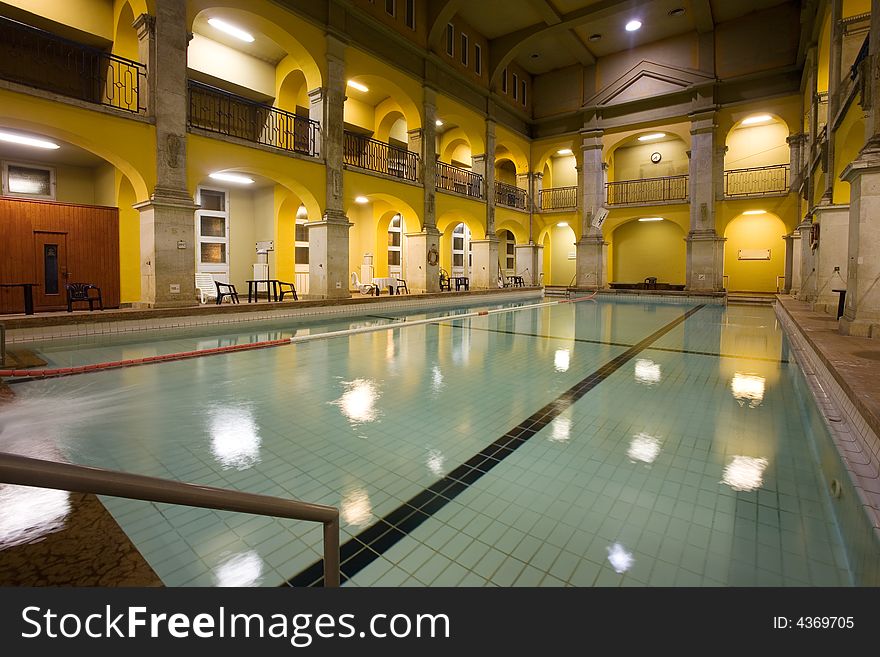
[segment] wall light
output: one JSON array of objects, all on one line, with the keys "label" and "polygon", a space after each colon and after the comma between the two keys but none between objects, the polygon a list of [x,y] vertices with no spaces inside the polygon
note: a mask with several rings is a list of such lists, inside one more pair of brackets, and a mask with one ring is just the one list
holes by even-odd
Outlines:
[{"label": "wall light", "polygon": [[12,143],[45,149],[57,149],[61,147],[57,144],[50,141],[13,133],[5,132],[0,131],[0,141]]},{"label": "wall light", "polygon": [[764,113],[763,115],[757,115],[748,117],[742,121],[742,125],[752,125],[769,122],[773,119],[773,117]]},{"label": "wall light", "polygon": [[308,212],[306,206],[302,203],[297,210],[296,215],[295,215],[297,219],[308,219]]},{"label": "wall light", "polygon": [[744,215],[762,215],[766,213],[766,211],[764,210],[751,210],[743,212]]},{"label": "wall light", "polygon": [[370,90],[367,86],[353,80],[348,80],[347,82],[348,86],[350,86],[355,89],[362,92],[367,92]]},{"label": "wall light", "polygon": [[209,177],[216,180],[241,184],[254,184],[254,179],[242,175],[219,172],[209,174]]},{"label": "wall light", "polygon": [[557,223],[557,227],[568,227],[569,224],[565,221],[561,221]]},{"label": "wall light", "polygon": [[572,149],[568,148],[565,148],[558,150],[556,154],[564,156],[569,156],[573,154],[573,153]]},{"label": "wall light", "polygon": [[632,32],[637,30],[641,28],[642,24],[639,20],[630,20],[625,26],[626,31]]},{"label": "wall light", "polygon": [[436,119],[435,121],[435,125],[436,127],[440,127],[444,125],[443,121],[439,119]]},{"label": "wall light", "polygon": [[223,32],[241,40],[250,43],[255,40],[251,34],[218,18],[211,18],[207,20],[211,26]]},{"label": "wall light", "polygon": [[649,141],[659,139],[665,137],[666,133],[659,132],[657,133],[653,133],[645,135],[638,137],[638,141]]},{"label": "wall light", "polygon": [[356,196],[354,200],[355,200],[356,203],[361,204],[365,204],[369,203],[369,199],[367,197],[363,196]]},{"label": "wall light", "polygon": [[643,217],[638,219],[639,222],[651,222],[661,221],[665,220],[661,217]]}]

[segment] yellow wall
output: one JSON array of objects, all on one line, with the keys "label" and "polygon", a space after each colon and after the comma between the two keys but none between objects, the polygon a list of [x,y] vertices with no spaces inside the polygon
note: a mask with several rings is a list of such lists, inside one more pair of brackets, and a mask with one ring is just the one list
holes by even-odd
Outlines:
[{"label": "yellow wall", "polygon": [[864,111],[857,102],[853,101],[850,105],[842,121],[835,134],[833,200],[834,204],[848,204],[850,200],[850,183],[840,180],[840,175],[846,166],[857,157],[865,141],[865,126]]},{"label": "yellow wall", "polygon": [[113,40],[113,0],[5,0],[4,4],[19,8],[38,16],[99,36],[109,41]]},{"label": "yellow wall", "polygon": [[[644,143],[636,142],[637,145],[620,147],[614,151],[614,157],[613,168],[609,170],[609,179],[616,181],[630,180],[688,174],[688,161],[685,143],[677,139],[656,143]],[[650,157],[653,152],[661,153],[662,158],[659,164],[652,163]]]},{"label": "yellow wall", "polygon": [[852,16],[871,12],[871,0],[843,0],[843,7],[842,16],[845,18]]},{"label": "yellow wall", "polygon": [[577,186],[576,158],[573,155],[569,156],[561,156],[550,158],[551,170],[551,181],[553,187],[558,187]]},{"label": "yellow wall", "polygon": [[371,132],[373,131],[375,126],[374,109],[373,107],[359,100],[350,97],[345,100],[344,107],[344,123],[360,127]]},{"label": "yellow wall", "polygon": [[817,92],[822,93],[828,91],[829,81],[830,48],[831,30],[830,10],[827,12],[822,24],[822,28],[818,44],[818,63],[817,86]]},{"label": "yellow wall", "polygon": [[228,196],[229,224],[229,280],[240,290],[247,289],[246,280],[253,278],[253,265],[256,261],[255,246],[254,210],[253,193],[249,190],[245,191],[239,188],[216,186],[209,179],[204,185],[209,188],[226,189]]},{"label": "yellow wall", "polygon": [[[777,216],[768,213],[763,215],[743,215],[731,221],[723,235],[726,237],[724,263],[725,272],[729,277],[727,284],[729,291],[776,292],[777,275],[783,275],[785,266],[785,243],[782,236],[786,231],[785,226]],[[738,260],[739,249],[770,249],[771,260]]]},{"label": "yellow wall", "polygon": [[659,282],[674,284],[685,284],[686,253],[685,234],[676,223],[666,220],[658,222],[647,222],[631,221],[620,226],[613,233],[611,247],[613,254],[611,265],[612,269],[611,281],[625,283],[638,283],[650,276],[656,277]]},{"label": "yellow wall", "polygon": [[194,34],[187,51],[187,64],[189,68],[257,92],[262,95],[275,98],[275,67],[269,63],[246,54],[198,34]]},{"label": "yellow wall", "polygon": [[566,286],[570,285],[576,272],[576,260],[569,259],[569,255],[576,252],[574,231],[569,227],[561,227],[553,225],[544,241],[544,260],[545,284]]},{"label": "yellow wall", "polygon": [[749,126],[736,128],[729,133],[727,143],[728,150],[725,156],[725,169],[732,169],[758,167],[788,163],[790,159],[790,148],[786,140],[789,135],[788,127],[783,123],[775,122],[764,125]]},{"label": "yellow wall", "polygon": [[141,271],[140,266],[140,213],[132,207],[138,200],[133,187],[128,179],[116,172],[117,185],[119,190],[118,195],[120,248],[120,271],[121,303],[133,303],[140,300]]}]

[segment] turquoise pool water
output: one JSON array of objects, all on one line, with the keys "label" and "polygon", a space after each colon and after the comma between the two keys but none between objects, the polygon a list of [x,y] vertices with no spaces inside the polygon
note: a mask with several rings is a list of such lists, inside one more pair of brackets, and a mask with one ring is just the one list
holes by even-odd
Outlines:
[{"label": "turquoise pool water", "polygon": [[[751,586],[756,585],[832,586],[853,584],[841,538],[811,446],[812,406],[771,307],[651,304],[591,301],[408,326],[293,345],[14,385],[18,400],[0,414],[0,448],[119,470],[340,506],[345,585]],[[167,586],[309,584],[322,551],[320,525],[102,497],[104,503]],[[296,325],[226,326],[214,332],[168,332],[146,342],[143,336],[109,336],[48,343],[39,348],[52,366],[109,360],[287,336],[293,329],[320,332],[368,322],[392,322],[392,315]]]}]

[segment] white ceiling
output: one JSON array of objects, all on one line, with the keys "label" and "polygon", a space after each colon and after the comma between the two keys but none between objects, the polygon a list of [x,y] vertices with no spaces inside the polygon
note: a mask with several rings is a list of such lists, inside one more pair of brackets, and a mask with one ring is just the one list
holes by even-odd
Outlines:
[{"label": "white ceiling", "polygon": [[[193,32],[248,55],[275,65],[287,55],[286,51],[266,36],[246,25],[241,24],[233,18],[224,17],[222,9],[205,11],[201,13],[193,20]],[[209,18],[218,18],[251,34],[254,38],[253,42],[248,43],[217,29],[208,23]]]}]

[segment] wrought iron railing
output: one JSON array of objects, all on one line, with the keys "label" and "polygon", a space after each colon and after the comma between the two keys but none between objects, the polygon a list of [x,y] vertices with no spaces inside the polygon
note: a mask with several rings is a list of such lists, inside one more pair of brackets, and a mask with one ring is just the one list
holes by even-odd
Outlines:
[{"label": "wrought iron railing", "polygon": [[789,189],[790,181],[790,164],[785,164],[769,166],[728,170],[724,171],[724,195],[728,197],[753,196],[758,196],[770,194],[786,193]]},{"label": "wrought iron railing", "polygon": [[190,80],[188,84],[189,90],[189,103],[188,122],[189,126],[285,150],[313,156],[318,154],[318,142],[319,124],[315,121],[265,104],[259,103],[195,81]]},{"label": "wrought iron railing", "polygon": [[577,207],[577,186],[568,186],[570,187],[547,188],[540,191],[539,197],[540,209],[545,210],[574,209]]},{"label": "wrought iron railing", "polygon": [[343,143],[343,160],[344,164],[397,177],[414,182],[418,182],[420,173],[419,168],[420,158],[418,154],[386,143],[353,133],[345,131]]},{"label": "wrought iron railing", "polygon": [[147,69],[143,64],[64,38],[5,17],[0,17],[0,78],[32,87],[134,113],[145,113],[146,107],[141,92]]},{"label": "wrought iron railing", "polygon": [[688,197],[688,176],[684,175],[613,182],[606,183],[607,201],[608,205],[640,204],[669,201],[685,201]]},{"label": "wrought iron railing", "polygon": [[474,172],[439,161],[437,162],[436,183],[436,188],[443,190],[456,192],[476,198],[483,198],[482,190],[483,176]]},{"label": "wrought iron railing", "polygon": [[494,186],[496,205],[506,206],[506,207],[524,210],[527,208],[528,197],[526,191],[515,186],[505,183],[499,181],[495,181]]}]

